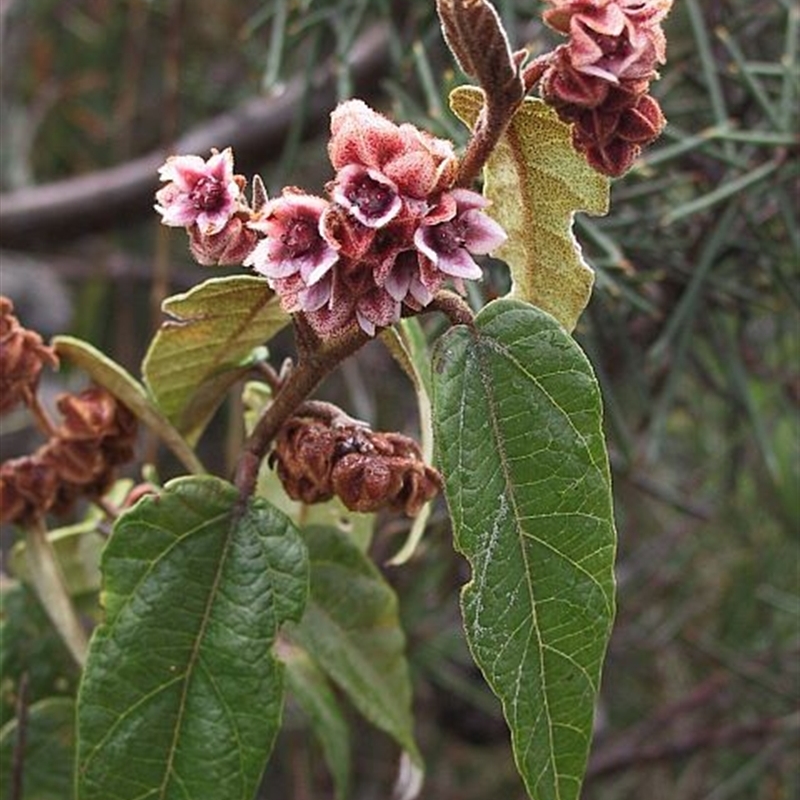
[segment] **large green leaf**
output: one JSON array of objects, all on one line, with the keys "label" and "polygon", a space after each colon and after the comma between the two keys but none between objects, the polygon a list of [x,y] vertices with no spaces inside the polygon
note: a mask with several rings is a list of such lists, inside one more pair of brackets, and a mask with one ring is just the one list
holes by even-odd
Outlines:
[{"label": "large green leaf", "polygon": [[610,479],[601,421],[601,398],[591,367],[576,343],[554,318],[521,301],[501,300],[490,304],[477,316],[475,328],[453,327],[437,344],[434,356],[434,426],[437,453],[453,523],[455,547],[468,558],[473,574],[462,595],[462,608],[469,647],[492,689],[500,697],[511,732],[516,761],[531,796],[537,800],[576,800],[587,760],[602,663],[614,614],[613,568],[615,545]]},{"label": "large green leaf", "polygon": [[252,800],[279,725],[284,691],[282,666],[273,656],[272,647],[281,624],[301,617],[307,594],[307,552],[295,528],[283,515],[263,501],[255,500],[245,509],[238,509],[236,489],[217,479],[206,477],[173,480],[158,497],[146,497],[118,520],[103,556],[106,620],[94,633],[79,699],[79,800],[144,800]]},{"label": "large green leaf", "polygon": [[151,344],[142,366],[146,384],[162,411],[190,442],[195,443],[230,387],[250,369],[248,358],[255,348],[265,343],[288,323],[290,317],[281,309],[279,300],[263,278],[239,275],[211,279],[183,294],[166,299],[161,309],[173,318],[163,323]]},{"label": "large green leaf", "polygon": [[355,706],[367,719],[390,735],[419,763],[420,759],[413,735],[413,721],[411,713],[411,688],[405,652],[405,638],[399,620],[396,596],[374,565],[348,537],[336,528],[312,527],[303,530],[311,563],[311,588],[309,601],[301,622],[290,628],[290,636],[305,648],[320,668],[344,691]]},{"label": "large green leaf", "polygon": [[[512,297],[530,302],[556,317],[568,330],[572,330],[589,299],[595,274],[582,258],[580,246],[571,231],[576,210],[598,215],[608,213],[609,181],[593,169],[573,147],[569,126],[560,121],[555,111],[540,100],[525,98],[486,164],[484,194],[493,202],[488,211],[506,230],[509,239],[493,255],[508,262],[512,277]],[[477,88],[465,86],[452,91],[450,101],[454,111],[470,128],[475,125],[483,104],[483,95]]]},{"label": "large green leaf", "polygon": [[[72,698],[47,698],[29,706],[24,728],[24,747],[22,751],[22,788],[20,800],[66,800],[72,797],[74,779],[75,715],[75,704]],[[15,751],[20,735],[19,722],[15,719],[6,724],[0,731],[0,798],[11,800],[17,797],[12,791],[11,785],[15,759]]]}]

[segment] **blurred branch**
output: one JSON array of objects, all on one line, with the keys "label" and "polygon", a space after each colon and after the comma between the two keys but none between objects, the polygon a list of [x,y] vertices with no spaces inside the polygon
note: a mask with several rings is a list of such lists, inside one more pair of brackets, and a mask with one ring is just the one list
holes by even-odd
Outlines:
[{"label": "blurred branch", "polygon": [[[68,239],[114,226],[152,213],[153,194],[158,185],[157,170],[169,153],[206,153],[213,147],[235,149],[238,170],[245,171],[255,168],[280,150],[281,143],[306,92],[305,107],[308,116],[303,135],[308,136],[324,128],[330,111],[337,101],[337,75],[342,67],[330,60],[315,73],[310,83],[304,75],[295,76],[280,95],[254,98],[186,133],[168,150],[160,149],[117,166],[89,174],[11,192],[0,195],[0,241],[4,247],[23,249],[39,248],[45,240]],[[361,94],[375,94],[381,77],[389,67],[388,46],[389,31],[386,25],[377,25],[368,29],[355,43],[350,53],[350,68],[354,90]]]},{"label": "blurred branch", "polygon": [[700,750],[732,745],[752,739],[765,739],[777,735],[796,735],[800,729],[800,714],[794,714],[779,718],[765,718],[751,722],[714,728],[695,732],[675,741],[637,747],[628,747],[623,751],[600,752],[590,763],[587,776],[593,778],[620,772],[627,769],[694,755]]}]

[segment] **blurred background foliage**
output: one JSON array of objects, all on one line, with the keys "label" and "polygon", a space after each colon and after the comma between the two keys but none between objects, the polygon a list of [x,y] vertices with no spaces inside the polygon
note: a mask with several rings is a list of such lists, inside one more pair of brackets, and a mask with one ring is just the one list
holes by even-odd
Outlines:
[{"label": "blurred background foliage", "polygon": [[[800,9],[790,0],[678,0],[666,24],[670,59],[654,89],[670,122],[662,138],[614,188],[609,217],[577,220],[577,233],[597,274],[597,292],[577,331],[603,384],[619,526],[619,614],[608,657],[585,799],[782,800],[800,796],[800,573],[800,370],[797,100]],[[447,92],[461,81],[442,43],[431,0],[239,0],[1,0],[0,206],[35,185],[93,173],[155,150],[257,95],[278,98],[294,80],[305,87],[279,146],[261,154],[255,165],[275,194],[286,181],[319,192],[330,174],[320,122],[310,120],[312,100],[326,99],[328,109],[354,92],[351,66],[364,32],[381,25],[381,58],[364,88],[374,106],[464,143],[465,132],[447,110]],[[158,227],[149,195],[141,198],[140,211],[80,236],[45,231],[2,251],[1,291],[14,299],[21,322],[48,335],[65,331],[88,338],[137,374],[150,334],[160,321],[159,300],[216,273],[193,265],[181,234]],[[418,731],[429,774],[421,797],[439,800],[522,799],[497,704],[476,675],[461,635],[457,593],[467,571],[451,550],[445,510],[440,504],[421,550],[409,565],[384,570],[399,592],[415,681]],[[21,675],[27,674],[27,701],[74,694],[76,674],[33,599],[5,570],[3,578],[2,722],[12,718]],[[371,345],[324,387],[327,394],[380,428],[413,429],[413,394],[380,345]],[[263,783],[263,800],[332,797],[329,780],[301,713],[290,702],[283,732]],[[355,717],[355,800],[386,800],[396,771],[397,751]],[[556,42],[539,21],[542,3],[497,0],[514,45],[537,54]],[[241,436],[234,399],[203,440],[205,461],[224,472]],[[372,552],[380,565],[399,547],[407,523],[387,516],[379,521]],[[31,446],[27,419],[3,419],[3,459]],[[504,291],[504,268],[493,263],[479,291],[484,299]],[[334,89],[321,98],[309,75],[324,64]],[[69,373],[52,378],[54,393],[78,379]],[[145,447],[165,477],[176,467]]]}]

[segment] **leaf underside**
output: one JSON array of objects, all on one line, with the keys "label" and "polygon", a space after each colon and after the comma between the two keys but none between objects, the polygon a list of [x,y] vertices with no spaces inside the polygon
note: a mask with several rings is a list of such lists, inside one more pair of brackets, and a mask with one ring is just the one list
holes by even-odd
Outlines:
[{"label": "leaf underside", "polygon": [[438,457],[453,523],[455,546],[470,562],[473,577],[462,592],[462,608],[469,647],[494,692],[500,697],[511,732],[516,763],[531,797],[537,800],[576,800],[587,760],[602,663],[613,618],[615,537],[609,473],[602,429],[600,394],[590,366],[575,342],[553,318],[522,301],[502,300],[490,304],[477,316],[475,329],[453,327],[437,344],[434,359],[434,427]]},{"label": "leaf underside", "polygon": [[235,276],[210,279],[186,293],[166,299],[161,308],[174,319],[164,322],[152,342],[142,365],[145,382],[162,411],[191,443],[195,443],[232,384],[249,370],[246,359],[256,347],[265,343],[288,323],[290,317],[281,309],[279,299],[269,288],[264,279],[253,276]]},{"label": "leaf underside", "polygon": [[222,480],[207,478],[183,478],[169,483],[160,496],[146,498],[119,519],[103,556],[106,620],[95,632],[79,697],[78,726],[78,800],[252,800],[279,726],[283,695],[283,669],[270,652],[281,623],[301,616],[307,592],[307,554],[298,533],[285,517],[262,501],[253,501],[240,518],[235,512],[238,492]]},{"label": "leaf underside", "polygon": [[[607,214],[609,202],[609,180],[593,169],[573,147],[569,126],[560,121],[555,111],[538,99],[525,98],[486,164],[484,194],[491,202],[488,212],[506,229],[508,240],[492,254],[507,262],[512,276],[512,297],[530,302],[558,319],[567,330],[572,330],[589,300],[594,280],[594,272],[584,260],[572,230],[574,212],[584,211],[594,215]],[[474,87],[462,86],[453,90],[449,99],[455,114],[472,129],[484,105],[482,93]]]}]

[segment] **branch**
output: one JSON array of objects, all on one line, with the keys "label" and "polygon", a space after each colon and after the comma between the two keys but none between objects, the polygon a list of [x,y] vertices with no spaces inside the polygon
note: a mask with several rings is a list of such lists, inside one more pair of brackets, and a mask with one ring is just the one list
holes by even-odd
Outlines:
[{"label": "branch", "polygon": [[[58,238],[62,241],[152,215],[153,195],[158,186],[157,169],[170,153],[206,153],[213,147],[232,146],[236,153],[237,167],[243,171],[251,171],[279,151],[299,105],[305,98],[307,117],[303,132],[306,137],[325,128],[330,110],[336,102],[337,65],[331,60],[318,70],[309,81],[304,75],[295,76],[279,96],[254,98],[190,131],[168,148],[162,148],[117,166],[88,174],[31,187],[0,195],[0,243],[5,247],[25,250],[39,248],[44,241]],[[355,91],[364,94],[372,91],[389,66],[388,47],[389,31],[387,25],[375,25],[362,34],[351,51],[350,68]]]},{"label": "branch", "polygon": [[765,718],[746,723],[697,731],[675,741],[653,744],[644,744],[639,747],[630,747],[620,752],[601,753],[590,762],[587,777],[596,778],[626,770],[664,761],[669,761],[694,755],[700,750],[711,749],[733,745],[753,739],[759,740],[769,738],[775,735],[795,735],[800,727],[800,714],[792,714],[782,718]]}]

